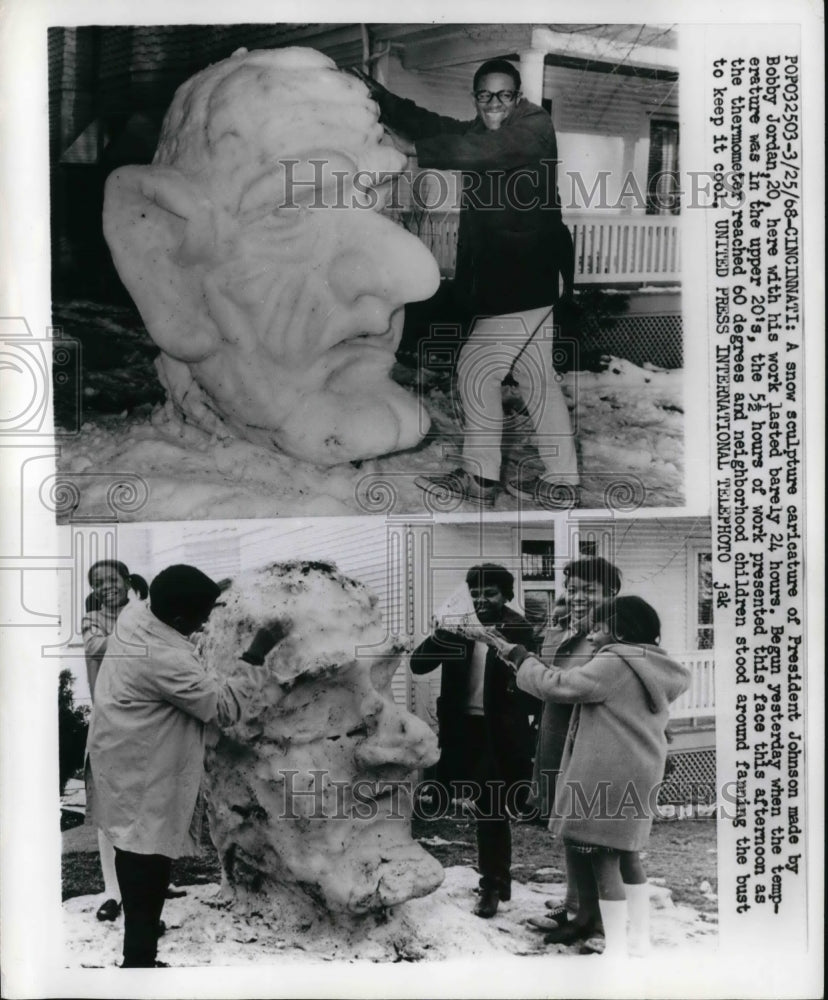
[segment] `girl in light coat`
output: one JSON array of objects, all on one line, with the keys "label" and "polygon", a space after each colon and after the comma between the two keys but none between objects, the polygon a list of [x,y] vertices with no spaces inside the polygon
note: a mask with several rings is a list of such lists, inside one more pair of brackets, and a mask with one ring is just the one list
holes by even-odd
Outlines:
[{"label": "girl in light coat", "polygon": [[576,873],[580,905],[574,920],[546,936],[549,943],[570,943],[589,936],[601,917],[606,939],[605,955],[627,951],[627,915],[630,919],[630,951],[635,954],[646,952],[649,942],[649,889],[638,852],[647,845],[667,753],[666,729],[670,703],[689,687],[690,672],[659,649],[660,621],[654,609],[639,597],[627,596],[607,599],[593,612],[590,638],[595,654],[586,664],[565,670],[546,665],[524,649],[494,642],[501,654],[517,667],[516,686],[542,700],[575,705],[558,779],[550,829],[561,836],[579,860]]}]

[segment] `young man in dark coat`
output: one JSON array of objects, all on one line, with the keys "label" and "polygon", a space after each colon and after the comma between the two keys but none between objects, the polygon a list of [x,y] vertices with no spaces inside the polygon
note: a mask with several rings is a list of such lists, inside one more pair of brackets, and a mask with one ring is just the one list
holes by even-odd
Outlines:
[{"label": "young man in dark coat", "polygon": [[[548,112],[521,97],[519,70],[505,59],[495,59],[482,64],[474,75],[473,93],[477,114],[473,120],[461,120],[433,113],[393,94],[360,73],[381,113],[381,123],[413,141],[419,167],[462,171],[462,194],[454,286],[455,307],[467,334],[477,319],[538,310],[526,323],[476,331],[464,349],[466,373],[461,358],[457,372],[468,425],[462,467],[447,475],[419,478],[416,484],[428,493],[457,495],[486,507],[493,503],[500,484],[500,445],[496,434],[500,382],[514,371],[519,381],[531,382],[531,376],[516,367],[537,324],[552,323],[551,308],[559,299],[559,276],[564,278],[564,294],[571,297],[574,269],[572,238],[562,221],[557,184],[557,140]],[[554,507],[577,487],[577,462],[566,402],[552,375],[551,360],[527,356],[522,360],[548,373],[542,398],[535,402],[534,424],[540,437],[539,452],[547,471],[541,476],[519,477],[505,485],[510,494]],[[486,411],[482,423],[486,444],[475,439],[477,419],[469,421],[469,400]],[[532,345],[532,354],[551,349],[549,343]],[[561,483],[571,488],[560,495],[555,486]],[[481,347],[488,360],[477,360]]]},{"label": "young man in dark coat", "polygon": [[505,59],[493,59],[481,65],[474,76],[473,93],[477,114],[473,120],[461,120],[431,112],[386,90],[374,81],[363,77],[381,111],[381,122],[414,141],[419,167],[462,171],[462,198],[454,286],[458,302],[469,316],[496,315],[552,304],[558,299],[558,273],[567,274],[566,257],[572,248],[563,224],[557,185],[557,138],[548,112],[521,97],[519,70]]},{"label": "young man in dark coat", "polygon": [[[471,791],[477,819],[478,865],[480,876],[480,900],[474,912],[483,918],[495,915],[500,901],[511,898],[511,835],[509,813],[521,808],[531,773],[532,743],[529,716],[539,709],[538,703],[515,688],[509,668],[484,644],[438,628],[411,653],[411,672],[422,675],[442,666],[441,691],[437,706],[441,755],[437,770],[442,782],[459,793]],[[502,566],[488,563],[472,567],[465,576],[480,624],[496,627],[509,642],[534,643],[533,628],[521,615],[505,606],[514,597],[512,574]]]}]

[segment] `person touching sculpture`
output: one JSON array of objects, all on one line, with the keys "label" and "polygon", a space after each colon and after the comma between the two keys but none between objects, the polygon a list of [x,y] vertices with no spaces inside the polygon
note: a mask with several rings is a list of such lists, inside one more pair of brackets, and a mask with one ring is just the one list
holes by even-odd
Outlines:
[{"label": "person touching sculpture", "polygon": [[[219,586],[193,566],[174,565],[157,574],[149,587],[149,606],[137,604],[122,611],[116,635],[111,636],[96,684],[94,708],[88,740],[90,767],[95,787],[95,820],[115,848],[115,866],[124,910],[123,968],[156,967],[159,923],[169,882],[172,858],[198,853],[202,810],[197,808],[203,770],[204,726],[213,719],[225,723],[237,717],[256,668],[237,662],[235,674],[222,685],[209,675],[194,654],[189,637],[203,626],[220,594]],[[260,662],[259,649],[275,642],[278,637],[266,631],[244,655],[248,661]]]},{"label": "person touching sculpture", "polygon": [[667,756],[666,730],[670,706],[690,685],[690,671],[660,649],[661,622],[655,610],[639,596],[622,596],[601,601],[591,613],[588,640],[593,654],[584,665],[564,669],[544,664],[530,652],[511,644],[492,630],[488,641],[516,670],[517,687],[545,701],[574,706],[556,790],[551,830],[562,838],[575,864],[579,903],[575,919],[549,932],[547,943],[571,944],[589,937],[602,923],[605,939],[604,955],[646,955],[649,950],[649,887],[639,853],[647,846]]},{"label": "person touching sculpture", "polygon": [[[499,902],[511,899],[511,841],[510,812],[517,814],[524,803],[519,792],[528,787],[531,770],[531,733],[529,718],[538,703],[513,688],[509,668],[481,642],[470,637],[468,629],[476,626],[463,626],[464,635],[458,635],[437,624],[434,630],[411,654],[410,667],[413,674],[425,674],[441,667],[440,695],[437,709],[441,754],[437,772],[442,783],[459,792],[466,786],[473,790],[480,879],[480,897],[474,913],[488,919],[496,914]],[[521,615],[507,606],[514,596],[514,576],[503,566],[486,563],[469,568],[466,578],[478,625],[496,628],[510,641],[533,649],[533,628]]]},{"label": "person touching sculpture", "polygon": [[429,417],[418,399],[389,378],[402,332],[403,303],[428,298],[440,284],[437,265],[421,242],[381,213],[394,175],[403,169],[406,159],[386,138],[365,88],[326,56],[309,48],[250,51],[244,49],[196,74],[178,89],[164,121],[153,164],[121,167],[108,176],[105,193],[104,232],[117,269],[161,353],[156,366],[172,407],[186,420],[218,436],[235,436],[325,467],[416,446],[429,428]]},{"label": "person touching sculpture", "polygon": [[462,195],[454,286],[458,311],[473,329],[458,358],[458,386],[466,418],[462,466],[446,476],[420,477],[417,484],[428,493],[457,496],[484,506],[492,504],[500,487],[502,418],[501,382],[513,373],[527,396],[526,405],[533,418],[539,454],[546,470],[541,477],[521,475],[505,484],[508,492],[550,507],[574,495],[578,482],[577,460],[566,402],[553,374],[550,341],[543,331],[552,329],[554,304],[558,302],[561,277],[567,299],[573,292],[574,258],[571,236],[563,223],[557,185],[557,139],[548,113],[522,97],[519,69],[505,58],[485,61],[475,73],[472,87],[476,116],[471,122],[438,115],[394,94],[357,70],[381,110],[381,122],[413,143],[419,167],[462,171]]}]

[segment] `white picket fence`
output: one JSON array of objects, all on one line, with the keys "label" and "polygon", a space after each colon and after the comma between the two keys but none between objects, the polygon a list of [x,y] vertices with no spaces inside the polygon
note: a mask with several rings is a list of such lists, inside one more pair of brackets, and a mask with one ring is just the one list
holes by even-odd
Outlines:
[{"label": "white picket fence", "polygon": [[[609,216],[605,213],[584,211],[564,214],[564,220],[572,232],[575,250],[575,284],[642,284],[655,281],[678,281],[681,275],[679,216]],[[416,234],[435,256],[443,277],[453,277],[455,269],[459,210],[425,212],[419,219]]]}]

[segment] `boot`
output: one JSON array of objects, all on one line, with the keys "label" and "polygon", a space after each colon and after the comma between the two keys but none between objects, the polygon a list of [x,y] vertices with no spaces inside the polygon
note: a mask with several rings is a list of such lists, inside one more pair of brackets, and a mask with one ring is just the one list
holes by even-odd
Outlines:
[{"label": "boot", "polygon": [[629,937],[629,951],[632,956],[642,957],[648,954],[651,949],[650,940],[650,895],[649,882],[640,884],[625,884],[625,888],[628,906],[630,924]]},{"label": "boot", "polygon": [[500,899],[500,895],[497,886],[487,886],[480,889],[480,899],[474,910],[475,915],[484,918],[492,918],[497,912]]},{"label": "boot", "polygon": [[622,956],[627,954],[627,922],[628,908],[626,900],[611,900],[599,899],[599,907],[604,928],[605,942],[604,955]]}]

